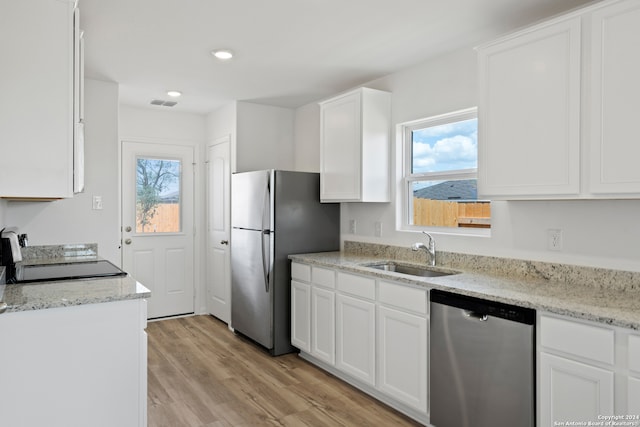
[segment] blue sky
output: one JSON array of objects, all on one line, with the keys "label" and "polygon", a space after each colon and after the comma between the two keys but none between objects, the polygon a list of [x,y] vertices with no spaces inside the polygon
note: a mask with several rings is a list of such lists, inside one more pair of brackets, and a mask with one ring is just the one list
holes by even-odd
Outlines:
[{"label": "blue sky", "polygon": [[434,172],[473,168],[477,168],[477,118],[464,121],[441,125],[419,130],[413,132],[413,173]]}]

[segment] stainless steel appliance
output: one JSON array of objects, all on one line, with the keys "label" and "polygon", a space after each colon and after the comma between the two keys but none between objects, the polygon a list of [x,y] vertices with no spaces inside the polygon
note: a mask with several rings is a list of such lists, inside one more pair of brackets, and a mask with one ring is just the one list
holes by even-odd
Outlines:
[{"label": "stainless steel appliance", "polygon": [[437,290],[431,290],[430,364],[430,422],[436,427],[534,427],[535,421],[535,310],[464,296]]},{"label": "stainless steel appliance", "polygon": [[273,356],[295,351],[290,342],[290,269],[289,254],[339,250],[339,203],[319,203],[319,174],[314,173],[271,170],[232,174],[231,276],[232,280],[231,315],[231,325],[236,332],[246,336],[269,350]]}]

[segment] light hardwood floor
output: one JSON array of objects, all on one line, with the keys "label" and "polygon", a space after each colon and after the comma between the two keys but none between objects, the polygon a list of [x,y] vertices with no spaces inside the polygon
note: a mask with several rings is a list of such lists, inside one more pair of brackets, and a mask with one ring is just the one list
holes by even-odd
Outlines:
[{"label": "light hardwood floor", "polygon": [[292,354],[276,357],[269,356],[266,352],[229,331],[226,324],[210,316],[195,316],[148,323],[148,423],[149,427],[307,426],[420,426],[413,421]]}]

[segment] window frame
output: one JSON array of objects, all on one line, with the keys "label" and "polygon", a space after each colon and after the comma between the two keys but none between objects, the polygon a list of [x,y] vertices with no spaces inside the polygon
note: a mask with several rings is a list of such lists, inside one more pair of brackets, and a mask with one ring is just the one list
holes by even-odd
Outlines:
[{"label": "window frame", "polygon": [[473,119],[478,119],[478,107],[469,108],[400,124],[399,128],[398,137],[401,138],[402,152],[401,196],[399,199],[403,206],[399,213],[403,216],[399,222],[400,229],[404,231],[427,231],[445,234],[459,234],[481,236],[489,236],[491,228],[476,228],[412,225],[413,205],[413,197],[412,184],[417,181],[435,181],[457,179],[478,179],[478,168],[430,172],[412,173],[413,160],[412,156],[413,146],[412,132],[417,130],[441,125]]}]

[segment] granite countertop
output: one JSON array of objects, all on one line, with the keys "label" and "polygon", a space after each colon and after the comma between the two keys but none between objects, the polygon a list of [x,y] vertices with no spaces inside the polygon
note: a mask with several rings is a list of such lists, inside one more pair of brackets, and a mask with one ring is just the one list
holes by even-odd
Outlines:
[{"label": "granite countertop", "polygon": [[[540,271],[535,274],[522,274],[521,267],[525,262],[521,261],[514,264],[513,275],[503,270],[496,272],[478,271],[471,262],[467,267],[461,262],[451,262],[450,257],[444,256],[445,262],[438,268],[448,268],[459,272],[453,275],[434,277],[418,277],[380,270],[364,266],[367,264],[391,260],[416,266],[416,262],[401,261],[384,251],[372,254],[363,254],[344,252],[328,252],[322,253],[290,255],[291,260],[298,262],[338,269],[348,272],[367,275],[429,289],[438,289],[475,297],[531,308],[542,311],[633,329],[640,330],[640,289],[637,285],[637,273],[613,272],[617,285],[603,285],[607,280],[600,280],[596,286],[587,280],[582,284],[566,280],[558,280]],[[572,270],[573,279],[588,276],[588,272],[578,267]],[[593,276],[605,274],[595,268]],[[556,265],[550,265],[550,269],[558,269]],[[500,263],[504,265],[510,264],[508,260]],[[535,266],[536,270],[544,270],[540,266]]]},{"label": "granite countertop", "polygon": [[12,312],[33,310],[98,303],[144,298],[148,298],[152,295],[149,290],[130,276],[128,276],[76,280],[19,284],[7,284],[4,293],[4,302],[8,304],[7,313]]},{"label": "granite countertop", "polygon": [[[150,290],[145,287],[129,275],[122,276],[60,281],[26,283],[22,284],[6,284],[2,300],[9,305],[5,313],[98,303],[147,298],[151,296]],[[66,245],[46,246],[23,248],[23,257],[26,251],[28,255],[22,265],[35,265],[86,262],[91,262],[101,259],[97,254],[97,248],[90,244]]]}]

